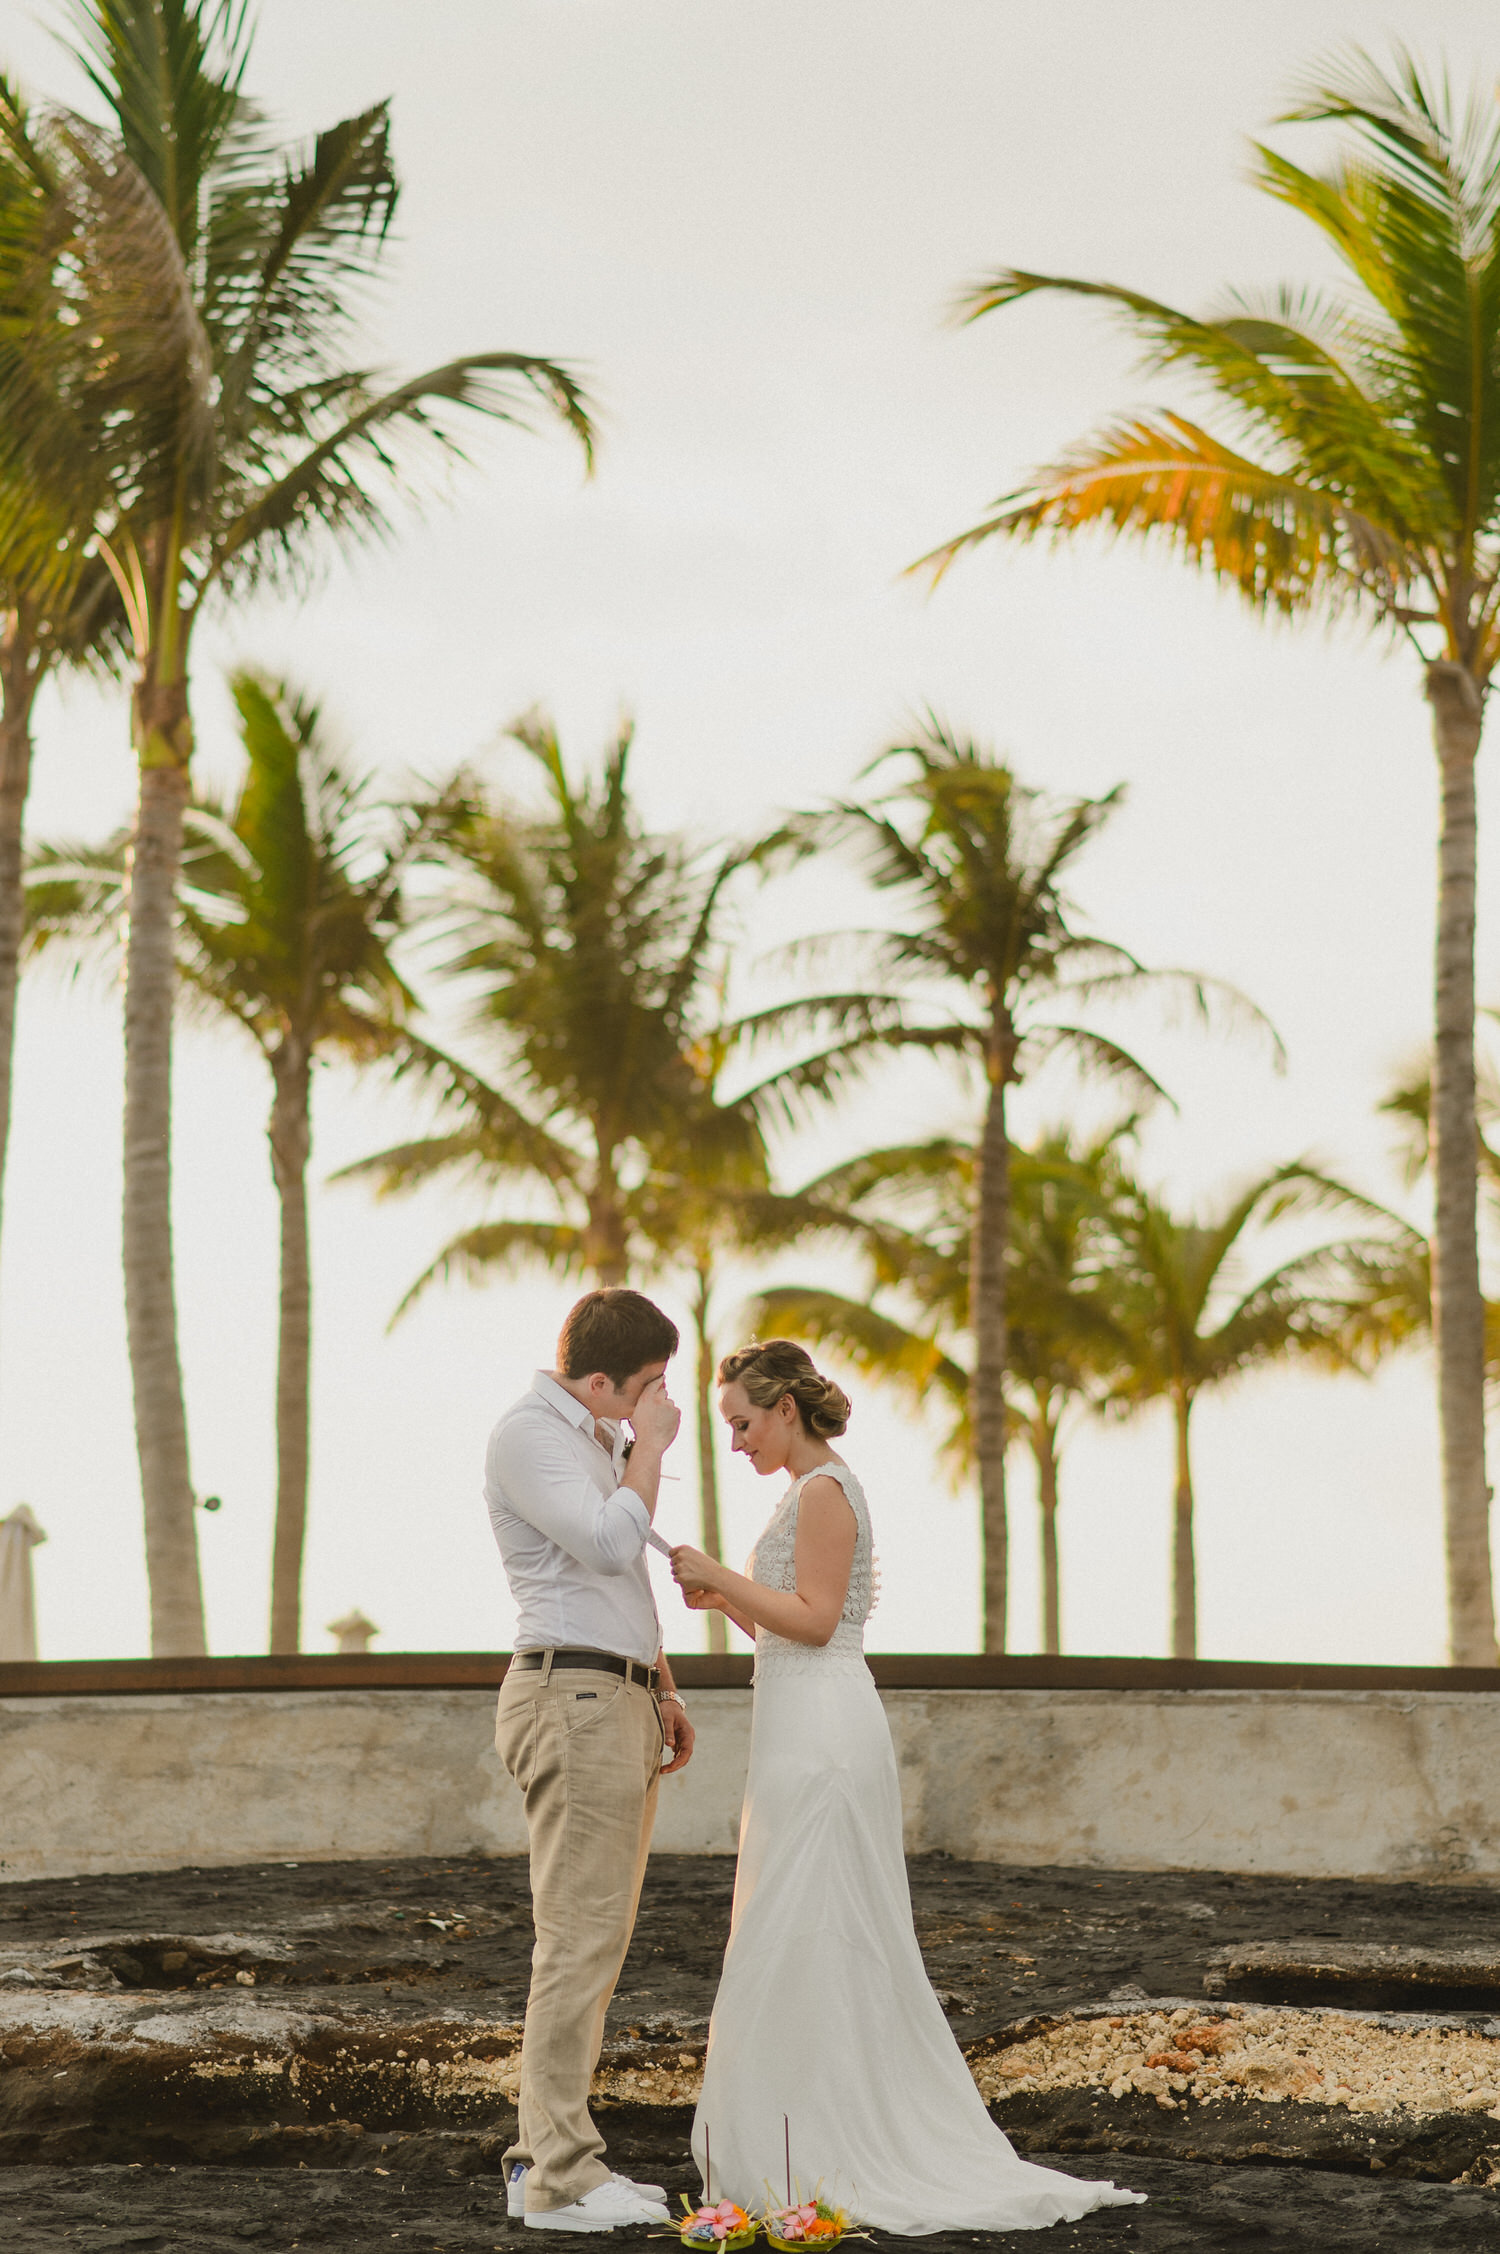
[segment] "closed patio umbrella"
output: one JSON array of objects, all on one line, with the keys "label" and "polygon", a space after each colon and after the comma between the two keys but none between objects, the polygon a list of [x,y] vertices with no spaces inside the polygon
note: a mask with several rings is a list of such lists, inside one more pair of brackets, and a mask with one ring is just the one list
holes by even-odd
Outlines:
[{"label": "closed patio umbrella", "polygon": [[35,1661],[38,1656],[31,1552],[47,1538],[27,1505],[21,1503],[0,1525],[0,1661]]},{"label": "closed patio umbrella", "polygon": [[371,1638],[379,1632],[376,1626],[356,1607],[338,1621],[327,1625],[327,1632],[336,1638],[336,1648],[339,1653],[363,1653],[367,1651]]}]

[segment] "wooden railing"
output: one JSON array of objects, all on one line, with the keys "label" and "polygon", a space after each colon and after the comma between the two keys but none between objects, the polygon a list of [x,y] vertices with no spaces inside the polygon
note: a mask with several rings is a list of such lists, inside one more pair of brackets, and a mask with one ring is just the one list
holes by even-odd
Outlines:
[{"label": "wooden railing", "polygon": [[[1393,1667],[1067,1656],[893,1653],[869,1654],[874,1679],[882,1689],[1054,1691],[1332,1691],[1500,1692],[1500,1668]],[[208,1658],[0,1663],[0,1697],[301,1691],[494,1689],[502,1682],[510,1656],[503,1652],[395,1652],[359,1654],[244,1655]],[[671,1655],[671,1666],[683,1689],[745,1688],[753,1665],[749,1654],[715,1657],[699,1654]]]}]

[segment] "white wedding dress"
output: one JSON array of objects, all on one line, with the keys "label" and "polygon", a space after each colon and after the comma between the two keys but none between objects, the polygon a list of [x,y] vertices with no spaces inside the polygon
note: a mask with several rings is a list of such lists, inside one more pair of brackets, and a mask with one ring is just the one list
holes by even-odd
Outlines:
[{"label": "white wedding dress", "polygon": [[[870,1514],[858,1481],[845,1464],[818,1467],[840,1483],[858,1522],[857,1541],[844,1613],[827,1646],[811,1648],[758,1629],[751,1748],[729,1942],[712,2019],[692,2146],[700,2172],[711,2162],[712,2193],[751,2207],[785,2193],[787,2132],[792,2179],[806,2198],[818,2187],[862,2223],[897,2234],[1041,2228],[1141,2196],[1103,2182],[1077,2180],[1023,2160],[990,2118],[927,1977],[915,1936],[904,1860],[899,1785],[889,1726],[863,1655],[863,1628],[874,1596]],[[797,1501],[807,1476],[792,1483],[762,1535],[747,1570],[763,1587],[794,1589]]]}]

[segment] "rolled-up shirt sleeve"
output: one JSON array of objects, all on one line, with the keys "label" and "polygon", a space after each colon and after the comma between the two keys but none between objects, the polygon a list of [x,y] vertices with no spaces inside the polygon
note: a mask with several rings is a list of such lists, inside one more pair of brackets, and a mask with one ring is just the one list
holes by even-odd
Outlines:
[{"label": "rolled-up shirt sleeve", "polygon": [[554,1438],[532,1425],[528,1432],[519,1423],[497,1427],[489,1446],[486,1469],[486,1498],[492,1503],[502,1503],[578,1561],[604,1575],[624,1573],[641,1557],[651,1522],[646,1506],[633,1491],[621,1487],[606,1496],[581,1472],[561,1429]]}]

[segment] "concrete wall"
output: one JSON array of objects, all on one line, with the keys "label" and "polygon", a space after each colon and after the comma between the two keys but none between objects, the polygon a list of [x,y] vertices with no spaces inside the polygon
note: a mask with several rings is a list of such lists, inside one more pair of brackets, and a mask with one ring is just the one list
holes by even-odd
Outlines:
[{"label": "concrete wall", "polygon": [[[1500,1695],[1433,1692],[889,1690],[883,1694],[900,1761],[909,1850],[1012,1863],[1338,1875],[1500,1877]],[[520,1800],[492,1752],[493,1693],[467,1690],[392,1690],[0,1698],[0,1879],[246,1862],[524,1851]],[[662,1852],[732,1852],[749,1743],[750,1694],[721,1688],[690,1695],[700,1746],[687,1772],[663,1783],[655,1843]]]}]

